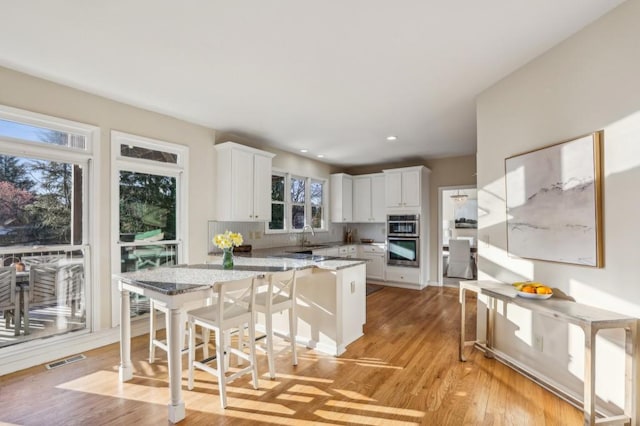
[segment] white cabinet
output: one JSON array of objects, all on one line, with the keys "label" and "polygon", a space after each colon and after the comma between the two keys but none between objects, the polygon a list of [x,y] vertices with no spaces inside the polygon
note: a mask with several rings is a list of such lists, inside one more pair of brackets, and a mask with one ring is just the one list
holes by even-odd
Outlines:
[{"label": "white cabinet", "polygon": [[340,257],[348,258],[352,258],[356,257],[357,251],[357,246],[355,245],[344,245],[346,246],[341,246],[338,248],[338,252]]},{"label": "white cabinet", "polygon": [[420,269],[418,268],[405,267],[387,266],[385,276],[387,281],[406,284],[420,284]]},{"label": "white cabinet", "polygon": [[386,251],[383,246],[375,245],[362,245],[359,247],[358,258],[367,259],[368,261],[366,265],[366,276],[368,280],[384,281],[385,277],[385,261]]},{"label": "white cabinet", "polygon": [[220,221],[238,221],[242,222],[267,221],[271,220],[271,183],[272,161],[274,154],[248,147],[232,142],[226,142],[215,146],[216,152],[216,219]]},{"label": "white cabinet", "polygon": [[424,167],[420,166],[397,169],[384,170],[386,179],[385,183],[386,191],[385,189],[386,207],[391,208],[420,207],[422,196],[422,176]]},{"label": "white cabinet", "polygon": [[385,206],[385,176],[382,172],[378,174],[357,176],[353,177],[353,222],[378,222],[382,223],[386,221]]},{"label": "white cabinet", "polygon": [[352,208],[353,204],[353,195],[352,176],[342,173],[337,174],[332,174],[330,177],[330,198],[331,204],[330,208],[331,216],[331,221],[335,223],[352,222],[353,218],[353,212]]}]

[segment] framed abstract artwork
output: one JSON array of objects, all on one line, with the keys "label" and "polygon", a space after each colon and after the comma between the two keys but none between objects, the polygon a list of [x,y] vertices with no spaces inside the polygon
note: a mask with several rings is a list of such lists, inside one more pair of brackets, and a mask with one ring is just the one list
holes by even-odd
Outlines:
[{"label": "framed abstract artwork", "polygon": [[603,267],[602,230],[602,172],[601,155],[603,132],[599,131],[581,137],[510,157],[505,160],[507,227],[507,239],[508,253],[517,257],[597,267]]}]

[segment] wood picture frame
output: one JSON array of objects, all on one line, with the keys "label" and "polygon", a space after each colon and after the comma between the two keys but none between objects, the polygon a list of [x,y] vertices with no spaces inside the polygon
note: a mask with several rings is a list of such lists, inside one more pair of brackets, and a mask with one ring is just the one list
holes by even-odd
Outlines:
[{"label": "wood picture frame", "polygon": [[596,267],[603,267],[602,214],[602,156],[603,130],[513,156],[505,159],[507,250],[510,255],[524,258]]}]

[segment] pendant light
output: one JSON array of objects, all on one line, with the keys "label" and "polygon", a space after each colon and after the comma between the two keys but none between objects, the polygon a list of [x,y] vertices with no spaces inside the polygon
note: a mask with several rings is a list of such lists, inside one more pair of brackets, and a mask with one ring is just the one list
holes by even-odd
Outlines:
[{"label": "pendant light", "polygon": [[453,201],[456,207],[460,207],[461,206],[467,201],[468,195],[459,193],[461,192],[458,189],[457,194],[452,195],[451,198]]}]

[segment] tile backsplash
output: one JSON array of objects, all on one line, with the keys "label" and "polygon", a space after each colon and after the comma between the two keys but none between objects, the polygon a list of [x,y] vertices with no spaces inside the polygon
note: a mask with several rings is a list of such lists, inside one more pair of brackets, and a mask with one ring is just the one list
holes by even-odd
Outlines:
[{"label": "tile backsplash", "polygon": [[[243,235],[244,244],[251,244],[253,249],[257,249],[299,245],[300,233],[287,233],[265,234],[265,224],[261,222],[232,222],[208,221],[208,253],[221,251],[212,244],[213,237],[217,234],[223,233],[227,230],[234,232],[238,232]],[[306,233],[307,239],[312,243],[316,244],[321,243],[340,242],[345,240],[345,233],[348,229],[353,230],[353,242],[359,242],[361,238],[370,238],[376,241],[385,241],[385,225],[380,223],[374,224],[344,224],[338,223],[330,225],[328,231],[317,231],[313,237],[310,232]]]}]

